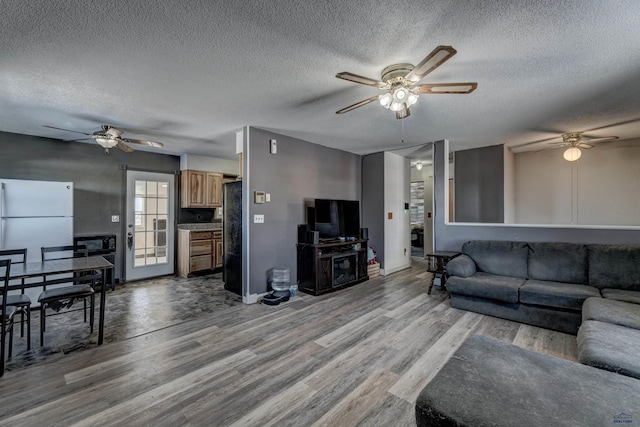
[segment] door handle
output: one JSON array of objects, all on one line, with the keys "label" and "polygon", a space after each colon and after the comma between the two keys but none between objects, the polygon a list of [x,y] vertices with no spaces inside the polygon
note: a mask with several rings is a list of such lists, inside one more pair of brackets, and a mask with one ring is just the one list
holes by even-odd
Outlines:
[{"label": "door handle", "polygon": [[133,234],[132,232],[128,232],[127,237],[127,246],[129,250],[131,250],[133,245]]}]

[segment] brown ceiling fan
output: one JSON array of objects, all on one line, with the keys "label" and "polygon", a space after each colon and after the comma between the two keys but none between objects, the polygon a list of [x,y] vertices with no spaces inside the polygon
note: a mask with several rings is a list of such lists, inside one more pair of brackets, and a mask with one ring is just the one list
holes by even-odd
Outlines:
[{"label": "brown ceiling fan", "polygon": [[[125,132],[109,125],[102,125],[101,130],[92,133],[88,133],[71,130],[47,125],[43,125],[44,127],[76,133],[85,135],[96,141],[97,144],[104,148],[106,153],[109,153],[109,149],[116,147],[125,152],[136,151],[127,144],[138,144],[158,148],[162,148],[164,144],[157,142],[127,138],[120,136]],[[78,139],[75,141],[80,141],[89,138],[83,138],[82,139]]]},{"label": "brown ceiling fan", "polygon": [[383,107],[395,112],[397,119],[404,119],[410,115],[410,106],[416,102],[420,94],[469,94],[477,88],[477,82],[457,83],[439,83],[417,85],[421,80],[458,52],[451,46],[438,46],[416,66],[407,63],[393,64],[383,69],[381,73],[381,80],[377,80],[347,72],[338,73],[335,77],[356,83],[370,86],[387,91],[382,95],[377,95],[356,103],[337,111],[336,114],[342,114],[375,101],[379,101]]}]

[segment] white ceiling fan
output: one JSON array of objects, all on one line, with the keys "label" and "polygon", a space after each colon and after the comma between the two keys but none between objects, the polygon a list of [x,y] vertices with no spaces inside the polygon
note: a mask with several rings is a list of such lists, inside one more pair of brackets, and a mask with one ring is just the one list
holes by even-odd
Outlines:
[{"label": "white ceiling fan", "polygon": [[564,159],[571,162],[576,161],[582,156],[580,149],[589,149],[593,148],[595,143],[620,139],[618,136],[596,137],[590,137],[584,134],[584,132],[572,132],[561,135],[563,142],[549,142],[549,144],[558,146],[552,148],[564,147],[568,147],[563,154]]},{"label": "white ceiling fan", "polygon": [[[121,135],[125,132],[109,125],[102,125],[102,129],[92,133],[88,133],[71,130],[47,125],[43,125],[44,127],[76,133],[85,135],[96,141],[97,144],[104,148],[106,153],[109,153],[109,149],[116,147],[125,152],[131,152],[136,150],[126,144],[138,144],[158,148],[162,148],[164,144],[157,142],[128,138],[123,138]],[[87,138],[75,140],[78,141],[82,140]]]},{"label": "white ceiling fan", "polygon": [[457,83],[439,83],[417,85],[421,80],[458,52],[450,46],[438,46],[416,66],[406,63],[394,64],[382,69],[380,81],[348,72],[338,73],[335,77],[356,83],[371,86],[386,91],[385,94],[373,96],[337,111],[336,114],[342,114],[378,100],[382,106],[396,113],[396,119],[404,119],[410,115],[410,106],[417,102],[419,94],[469,94],[477,88],[477,82]]}]

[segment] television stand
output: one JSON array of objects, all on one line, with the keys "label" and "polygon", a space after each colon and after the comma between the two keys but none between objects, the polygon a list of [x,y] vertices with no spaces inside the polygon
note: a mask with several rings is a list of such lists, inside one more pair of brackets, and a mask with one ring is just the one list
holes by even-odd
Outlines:
[{"label": "television stand", "polygon": [[360,283],[368,279],[367,259],[368,239],[359,239],[361,240],[330,242],[322,242],[318,244],[297,244],[297,268],[298,290],[314,295],[320,295]]}]

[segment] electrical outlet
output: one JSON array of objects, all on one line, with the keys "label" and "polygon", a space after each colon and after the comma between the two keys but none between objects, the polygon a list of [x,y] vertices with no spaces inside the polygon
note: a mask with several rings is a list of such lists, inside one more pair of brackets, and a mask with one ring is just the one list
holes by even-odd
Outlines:
[{"label": "electrical outlet", "polygon": [[111,221],[112,223],[116,223],[120,222],[120,218],[119,215],[112,215],[111,217]]},{"label": "electrical outlet", "polygon": [[265,218],[263,214],[255,214],[254,217],[254,223],[263,223],[265,222]]}]

